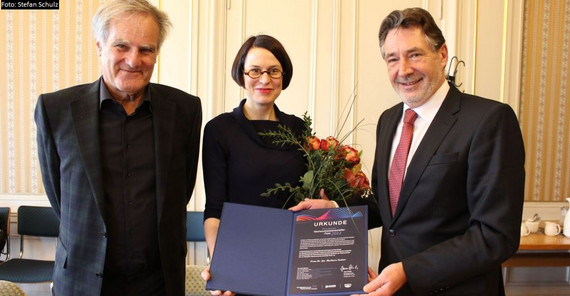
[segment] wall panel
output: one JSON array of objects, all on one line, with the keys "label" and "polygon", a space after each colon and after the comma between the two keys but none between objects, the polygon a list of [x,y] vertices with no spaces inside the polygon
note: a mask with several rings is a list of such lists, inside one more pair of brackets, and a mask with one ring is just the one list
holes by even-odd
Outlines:
[{"label": "wall panel", "polygon": [[570,128],[570,74],[570,59],[568,55],[570,48],[570,0],[536,1],[526,0],[524,10],[524,37],[522,63],[520,118],[527,156],[526,168],[527,172],[527,179],[525,190],[525,199],[529,201],[563,201],[570,196],[570,137],[568,132]]}]

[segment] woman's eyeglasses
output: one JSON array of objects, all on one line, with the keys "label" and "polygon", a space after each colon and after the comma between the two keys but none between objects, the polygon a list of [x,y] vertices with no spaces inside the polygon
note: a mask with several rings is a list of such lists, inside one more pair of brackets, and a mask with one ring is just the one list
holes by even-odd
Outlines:
[{"label": "woman's eyeglasses", "polygon": [[247,72],[243,72],[247,75],[251,78],[254,79],[260,78],[264,73],[267,73],[271,78],[276,79],[280,78],[283,76],[284,72],[283,73],[280,69],[274,68],[271,69],[262,71],[263,70],[257,69],[252,69]]}]

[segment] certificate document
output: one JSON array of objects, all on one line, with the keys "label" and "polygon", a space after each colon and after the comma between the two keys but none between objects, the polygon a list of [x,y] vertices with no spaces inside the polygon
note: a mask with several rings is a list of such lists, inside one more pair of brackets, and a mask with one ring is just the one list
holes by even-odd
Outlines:
[{"label": "certificate document", "polygon": [[293,234],[293,245],[291,257],[289,280],[289,295],[339,292],[344,294],[348,291],[359,291],[366,282],[367,270],[367,250],[366,207],[359,208],[353,207],[351,208],[321,209],[302,212],[295,216],[295,228]]},{"label": "certificate document", "polygon": [[362,288],[367,282],[367,206],[344,207],[331,209],[319,209],[294,212],[287,210],[237,204],[225,202],[222,214],[210,270],[211,278],[205,287],[210,290],[230,290],[237,293],[256,295],[348,295],[362,292]]}]

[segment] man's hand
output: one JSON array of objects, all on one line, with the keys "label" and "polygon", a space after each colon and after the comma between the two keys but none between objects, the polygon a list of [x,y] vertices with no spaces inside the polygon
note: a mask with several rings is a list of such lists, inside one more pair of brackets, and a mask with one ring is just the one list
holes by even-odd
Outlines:
[{"label": "man's hand", "polygon": [[323,188],[320,192],[321,199],[311,199],[307,198],[296,205],[290,208],[289,209],[289,210],[294,211],[298,211],[310,209],[333,208],[339,207],[338,206],[335,201],[330,201],[326,195]]},{"label": "man's hand", "polygon": [[372,281],[366,285],[365,285],[363,289],[367,294],[357,295],[360,296],[368,295],[371,296],[391,296],[403,286],[407,281],[402,262],[398,262],[390,265],[385,268],[378,276],[374,278],[374,273],[369,271],[369,279],[372,279]]}]

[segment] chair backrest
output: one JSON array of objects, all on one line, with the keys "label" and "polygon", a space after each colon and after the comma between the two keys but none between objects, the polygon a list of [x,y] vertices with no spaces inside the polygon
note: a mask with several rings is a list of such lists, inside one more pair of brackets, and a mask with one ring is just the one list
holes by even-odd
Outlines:
[{"label": "chair backrest", "polygon": [[59,234],[59,219],[51,207],[29,206],[20,206],[18,209],[18,232],[20,235],[24,235],[48,237],[57,237]]},{"label": "chair backrest", "polygon": [[203,224],[203,212],[195,211],[187,211],[186,234],[186,241],[191,242],[204,242],[205,238]]},{"label": "chair backrest", "polygon": [[20,249],[19,258],[23,258],[24,248],[24,236],[55,237],[59,236],[59,219],[51,207],[31,206],[20,206],[18,209],[18,233],[20,236]]}]

